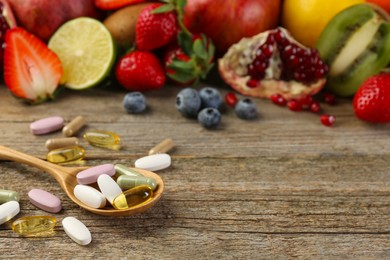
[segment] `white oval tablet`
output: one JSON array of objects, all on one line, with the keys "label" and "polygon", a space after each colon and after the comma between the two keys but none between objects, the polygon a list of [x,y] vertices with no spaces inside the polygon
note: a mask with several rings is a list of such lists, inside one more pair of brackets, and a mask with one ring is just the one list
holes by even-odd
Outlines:
[{"label": "white oval tablet", "polygon": [[62,128],[64,124],[64,120],[62,117],[58,116],[52,116],[54,117],[49,117],[38,120],[35,121],[30,124],[30,128],[31,132],[35,135],[39,135],[46,134],[56,131]]},{"label": "white oval tablet", "polygon": [[119,195],[123,192],[122,191],[120,187],[109,175],[103,174],[98,177],[97,181],[99,188],[102,193],[111,204],[112,204],[114,199]]},{"label": "white oval tablet", "polygon": [[151,155],[140,158],[135,161],[135,167],[151,171],[155,171],[164,169],[170,166],[171,164],[171,159],[170,155],[166,154],[153,154],[155,155]]},{"label": "white oval tablet", "polygon": [[18,202],[16,201],[10,201],[0,205],[0,225],[6,222],[11,219],[15,216],[20,212],[20,206]]},{"label": "white oval tablet", "polygon": [[112,176],[115,174],[115,166],[112,164],[102,164],[104,165],[100,165],[93,167],[89,168],[80,172],[76,175],[78,183],[81,184],[88,184],[95,183],[100,175],[105,174]]},{"label": "white oval tablet", "polygon": [[72,240],[81,245],[87,245],[92,241],[92,237],[90,232],[86,226],[80,221],[74,217],[67,217],[62,220],[62,225],[66,233]]},{"label": "white oval tablet", "polygon": [[106,204],[106,199],[104,195],[100,192],[94,188],[86,185],[76,185],[74,189],[74,193],[75,197],[85,204],[93,208],[101,208],[105,206]]}]

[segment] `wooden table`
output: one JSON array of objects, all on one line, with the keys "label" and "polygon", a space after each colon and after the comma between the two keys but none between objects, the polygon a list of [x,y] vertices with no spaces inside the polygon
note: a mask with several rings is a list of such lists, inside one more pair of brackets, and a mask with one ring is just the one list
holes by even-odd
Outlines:
[{"label": "wooden table", "polygon": [[[116,132],[122,138],[123,150],[114,151],[93,147],[82,141],[87,153],[86,164],[92,166],[107,163],[120,163],[132,166],[135,160],[147,154],[149,149],[167,137],[171,137],[178,147],[172,153],[172,167],[158,172],[166,184],[166,189],[160,201],[150,211],[128,217],[114,218],[92,214],[72,203],[53,178],[41,171],[8,161],[0,161],[1,182],[0,188],[15,190],[21,194],[21,213],[16,217],[48,214],[34,207],[28,200],[27,193],[31,188],[40,188],[51,192],[62,199],[63,210],[55,216],[58,222],[54,236],[29,238],[19,236],[11,231],[12,220],[0,226],[0,238],[1,258],[49,258],[75,258],[184,259],[260,259],[282,259],[295,257],[313,259],[390,258],[390,136],[390,125],[371,125],[358,120],[354,116],[350,100],[341,100],[337,106],[323,105],[325,112],[337,116],[337,123],[331,128],[321,125],[318,115],[306,112],[296,113],[274,105],[265,100],[256,100],[261,115],[256,121],[244,121],[237,118],[231,109],[224,110],[221,127],[213,131],[203,129],[196,121],[183,118],[175,109],[175,96],[181,88],[168,86],[161,90],[147,93],[148,111],[141,115],[127,115],[122,106],[122,99],[126,92],[117,89],[97,88],[84,91],[63,91],[56,101],[34,106],[28,106],[13,98],[6,88],[0,86],[0,144],[44,159],[46,151],[44,144],[48,138],[61,137],[61,132],[43,136],[34,136],[28,131],[31,121],[54,115],[63,116],[67,122],[78,115],[83,115],[88,123],[86,129],[102,129]],[[92,233],[93,241],[89,246],[79,246],[67,237],[60,223],[65,216],[74,216],[83,221]],[[221,87],[222,94],[227,92],[228,87]]]}]

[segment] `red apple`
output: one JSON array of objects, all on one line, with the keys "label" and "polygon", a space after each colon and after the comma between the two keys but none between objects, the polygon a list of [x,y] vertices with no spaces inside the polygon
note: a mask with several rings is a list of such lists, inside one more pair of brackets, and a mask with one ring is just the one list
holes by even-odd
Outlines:
[{"label": "red apple", "polygon": [[203,33],[210,37],[215,44],[218,53],[222,54],[234,43],[238,42],[241,38],[252,36],[264,31],[275,28],[278,24],[281,2],[280,0],[187,0],[187,4],[185,8],[184,23],[189,30],[195,33]]},{"label": "red apple", "polygon": [[57,28],[67,21],[71,19],[83,16],[96,17],[98,16],[97,10],[94,5],[94,0],[8,0],[16,18],[18,25],[23,27],[43,40],[47,41]]}]

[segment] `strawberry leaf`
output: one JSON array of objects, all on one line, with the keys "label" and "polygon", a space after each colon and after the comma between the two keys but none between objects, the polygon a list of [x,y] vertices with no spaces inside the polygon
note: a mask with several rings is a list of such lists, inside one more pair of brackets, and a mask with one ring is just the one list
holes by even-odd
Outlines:
[{"label": "strawberry leaf", "polygon": [[194,61],[192,60],[187,61],[173,60],[171,64],[168,67],[168,68],[173,69],[189,70],[193,70],[195,66]]},{"label": "strawberry leaf", "polygon": [[151,11],[152,14],[156,14],[165,13],[175,10],[175,6],[172,4],[165,4]]},{"label": "strawberry leaf", "polygon": [[191,46],[193,45],[192,40],[192,35],[190,35],[187,33],[183,31],[180,31],[178,34],[178,40],[179,44],[183,51],[187,56],[191,56],[193,47]]},{"label": "strawberry leaf", "polygon": [[201,39],[197,39],[194,41],[193,48],[193,52],[200,58],[204,60],[208,60],[208,52],[207,52],[205,47]]},{"label": "strawberry leaf", "polygon": [[186,83],[191,81],[195,79],[196,78],[192,73],[178,72],[176,73],[169,73],[168,76],[169,77],[175,81],[182,83]]}]

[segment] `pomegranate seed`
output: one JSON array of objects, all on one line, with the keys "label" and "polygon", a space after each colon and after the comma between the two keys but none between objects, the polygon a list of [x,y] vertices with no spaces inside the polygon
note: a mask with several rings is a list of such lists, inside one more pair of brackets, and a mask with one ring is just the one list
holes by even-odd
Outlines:
[{"label": "pomegranate seed", "polygon": [[303,97],[301,100],[302,105],[305,106],[310,107],[312,105],[313,101],[313,99],[311,95],[306,95],[308,96]]},{"label": "pomegranate seed", "polygon": [[253,88],[257,87],[258,81],[259,80],[254,79],[250,79],[246,84],[249,88]]},{"label": "pomegranate seed", "polygon": [[265,44],[264,44],[260,47],[262,52],[265,56],[265,57],[269,58],[271,57],[273,53],[274,47],[271,43],[271,45]]},{"label": "pomegranate seed", "polygon": [[302,110],[302,103],[298,100],[294,99],[292,99],[287,102],[287,107],[291,110],[296,112]]},{"label": "pomegranate seed", "polygon": [[278,105],[281,106],[285,106],[287,103],[287,101],[282,95],[278,94],[272,94],[270,98],[273,103]]},{"label": "pomegranate seed", "polygon": [[267,38],[265,43],[269,45],[270,45],[274,44],[275,40],[275,38],[273,34],[269,34]]},{"label": "pomegranate seed", "polygon": [[281,30],[277,29],[273,34],[274,35],[274,39],[278,42],[282,42],[285,38],[283,32]]},{"label": "pomegranate seed", "polygon": [[329,127],[333,125],[336,119],[335,116],[331,115],[323,114],[325,115],[321,115],[320,119],[322,124]]},{"label": "pomegranate seed", "polygon": [[332,94],[328,92],[324,93],[324,100],[327,104],[332,105],[336,104],[335,103],[335,96]]},{"label": "pomegranate seed", "polygon": [[320,110],[320,105],[318,101],[313,101],[311,105],[310,106],[310,111],[314,113],[318,113]]},{"label": "pomegranate seed", "polygon": [[234,92],[228,92],[225,96],[225,100],[226,104],[233,108],[234,108],[238,101],[237,97]]}]

